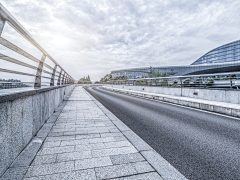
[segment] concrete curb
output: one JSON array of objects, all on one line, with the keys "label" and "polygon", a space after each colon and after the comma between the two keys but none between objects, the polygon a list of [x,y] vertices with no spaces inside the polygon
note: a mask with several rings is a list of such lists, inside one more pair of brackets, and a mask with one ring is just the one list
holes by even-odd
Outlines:
[{"label": "concrete curb", "polygon": [[87,94],[93,99],[96,104],[105,114],[113,123],[119,130],[133,145],[151,165],[159,174],[164,180],[187,180],[187,178],[183,175],[168,162],[159,154],[143,140],[136,134],[110,111],[98,101],[89,93],[86,91]]},{"label": "concrete curb", "polygon": [[240,117],[240,106],[239,104],[235,104],[222,102],[213,101],[184,97],[180,97],[176,96],[159,94],[151,93],[136,91],[121,89],[114,88],[103,86],[102,88],[106,90],[114,91],[116,92],[123,93],[136,96],[143,97],[147,98],[171,103],[185,106],[200,109],[209,111],[219,113],[236,117]]}]

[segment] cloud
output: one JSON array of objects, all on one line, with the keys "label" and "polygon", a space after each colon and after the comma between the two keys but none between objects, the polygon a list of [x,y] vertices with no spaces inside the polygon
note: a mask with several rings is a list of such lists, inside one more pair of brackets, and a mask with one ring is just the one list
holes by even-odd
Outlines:
[{"label": "cloud", "polygon": [[[2,3],[19,21],[42,45],[60,65],[76,79],[78,79],[89,74],[91,78],[97,80],[112,70],[137,67],[154,66],[181,65],[186,65],[190,64],[204,54],[216,47],[239,39],[239,35],[240,1],[196,0],[197,1],[175,0],[171,1],[165,0],[120,0],[116,1],[108,0],[44,0],[40,1],[30,0],[3,0]],[[10,36],[10,31],[5,33]]]}]

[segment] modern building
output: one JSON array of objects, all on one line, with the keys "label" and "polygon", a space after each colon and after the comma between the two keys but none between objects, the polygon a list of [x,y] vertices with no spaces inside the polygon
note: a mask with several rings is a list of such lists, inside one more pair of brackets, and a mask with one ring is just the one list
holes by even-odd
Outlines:
[{"label": "modern building", "polygon": [[[157,67],[153,67],[156,71],[165,72],[172,76],[194,75],[203,74],[226,73],[230,72],[228,73],[240,72],[240,40],[237,41],[221,46],[210,51],[201,57],[190,65],[184,66],[169,66]],[[136,79],[143,76],[148,76],[150,69],[149,67],[146,67],[142,68],[133,68],[129,69],[115,70],[111,72],[114,79],[117,76],[121,76],[123,75],[128,76],[129,79]]]}]

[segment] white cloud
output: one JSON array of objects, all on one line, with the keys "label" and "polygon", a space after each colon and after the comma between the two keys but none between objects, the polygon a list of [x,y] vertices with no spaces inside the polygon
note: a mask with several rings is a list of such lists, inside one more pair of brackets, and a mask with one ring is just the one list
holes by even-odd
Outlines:
[{"label": "white cloud", "polygon": [[[89,74],[93,79],[97,80],[104,75],[112,70],[136,67],[153,66],[178,65],[188,65],[210,50],[216,47],[239,39],[239,33],[240,1],[237,0],[233,1],[203,0],[196,1],[176,0],[115,0],[43,0],[39,1],[33,0],[3,0],[2,4],[15,16],[18,20],[42,45],[60,65],[76,79]],[[6,35],[11,32],[5,32]]]}]

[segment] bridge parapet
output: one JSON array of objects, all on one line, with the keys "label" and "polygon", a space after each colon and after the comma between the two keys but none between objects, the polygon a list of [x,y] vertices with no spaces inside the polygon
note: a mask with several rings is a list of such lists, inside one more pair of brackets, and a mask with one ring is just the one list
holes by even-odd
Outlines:
[{"label": "bridge parapet", "polygon": [[36,134],[43,125],[49,118],[54,112],[64,99],[73,89],[76,85],[63,85],[61,86],[56,86],[52,87],[35,89],[33,88],[21,88],[6,90],[1,91],[0,96],[0,157],[1,161],[0,166],[0,177],[6,170]]}]

